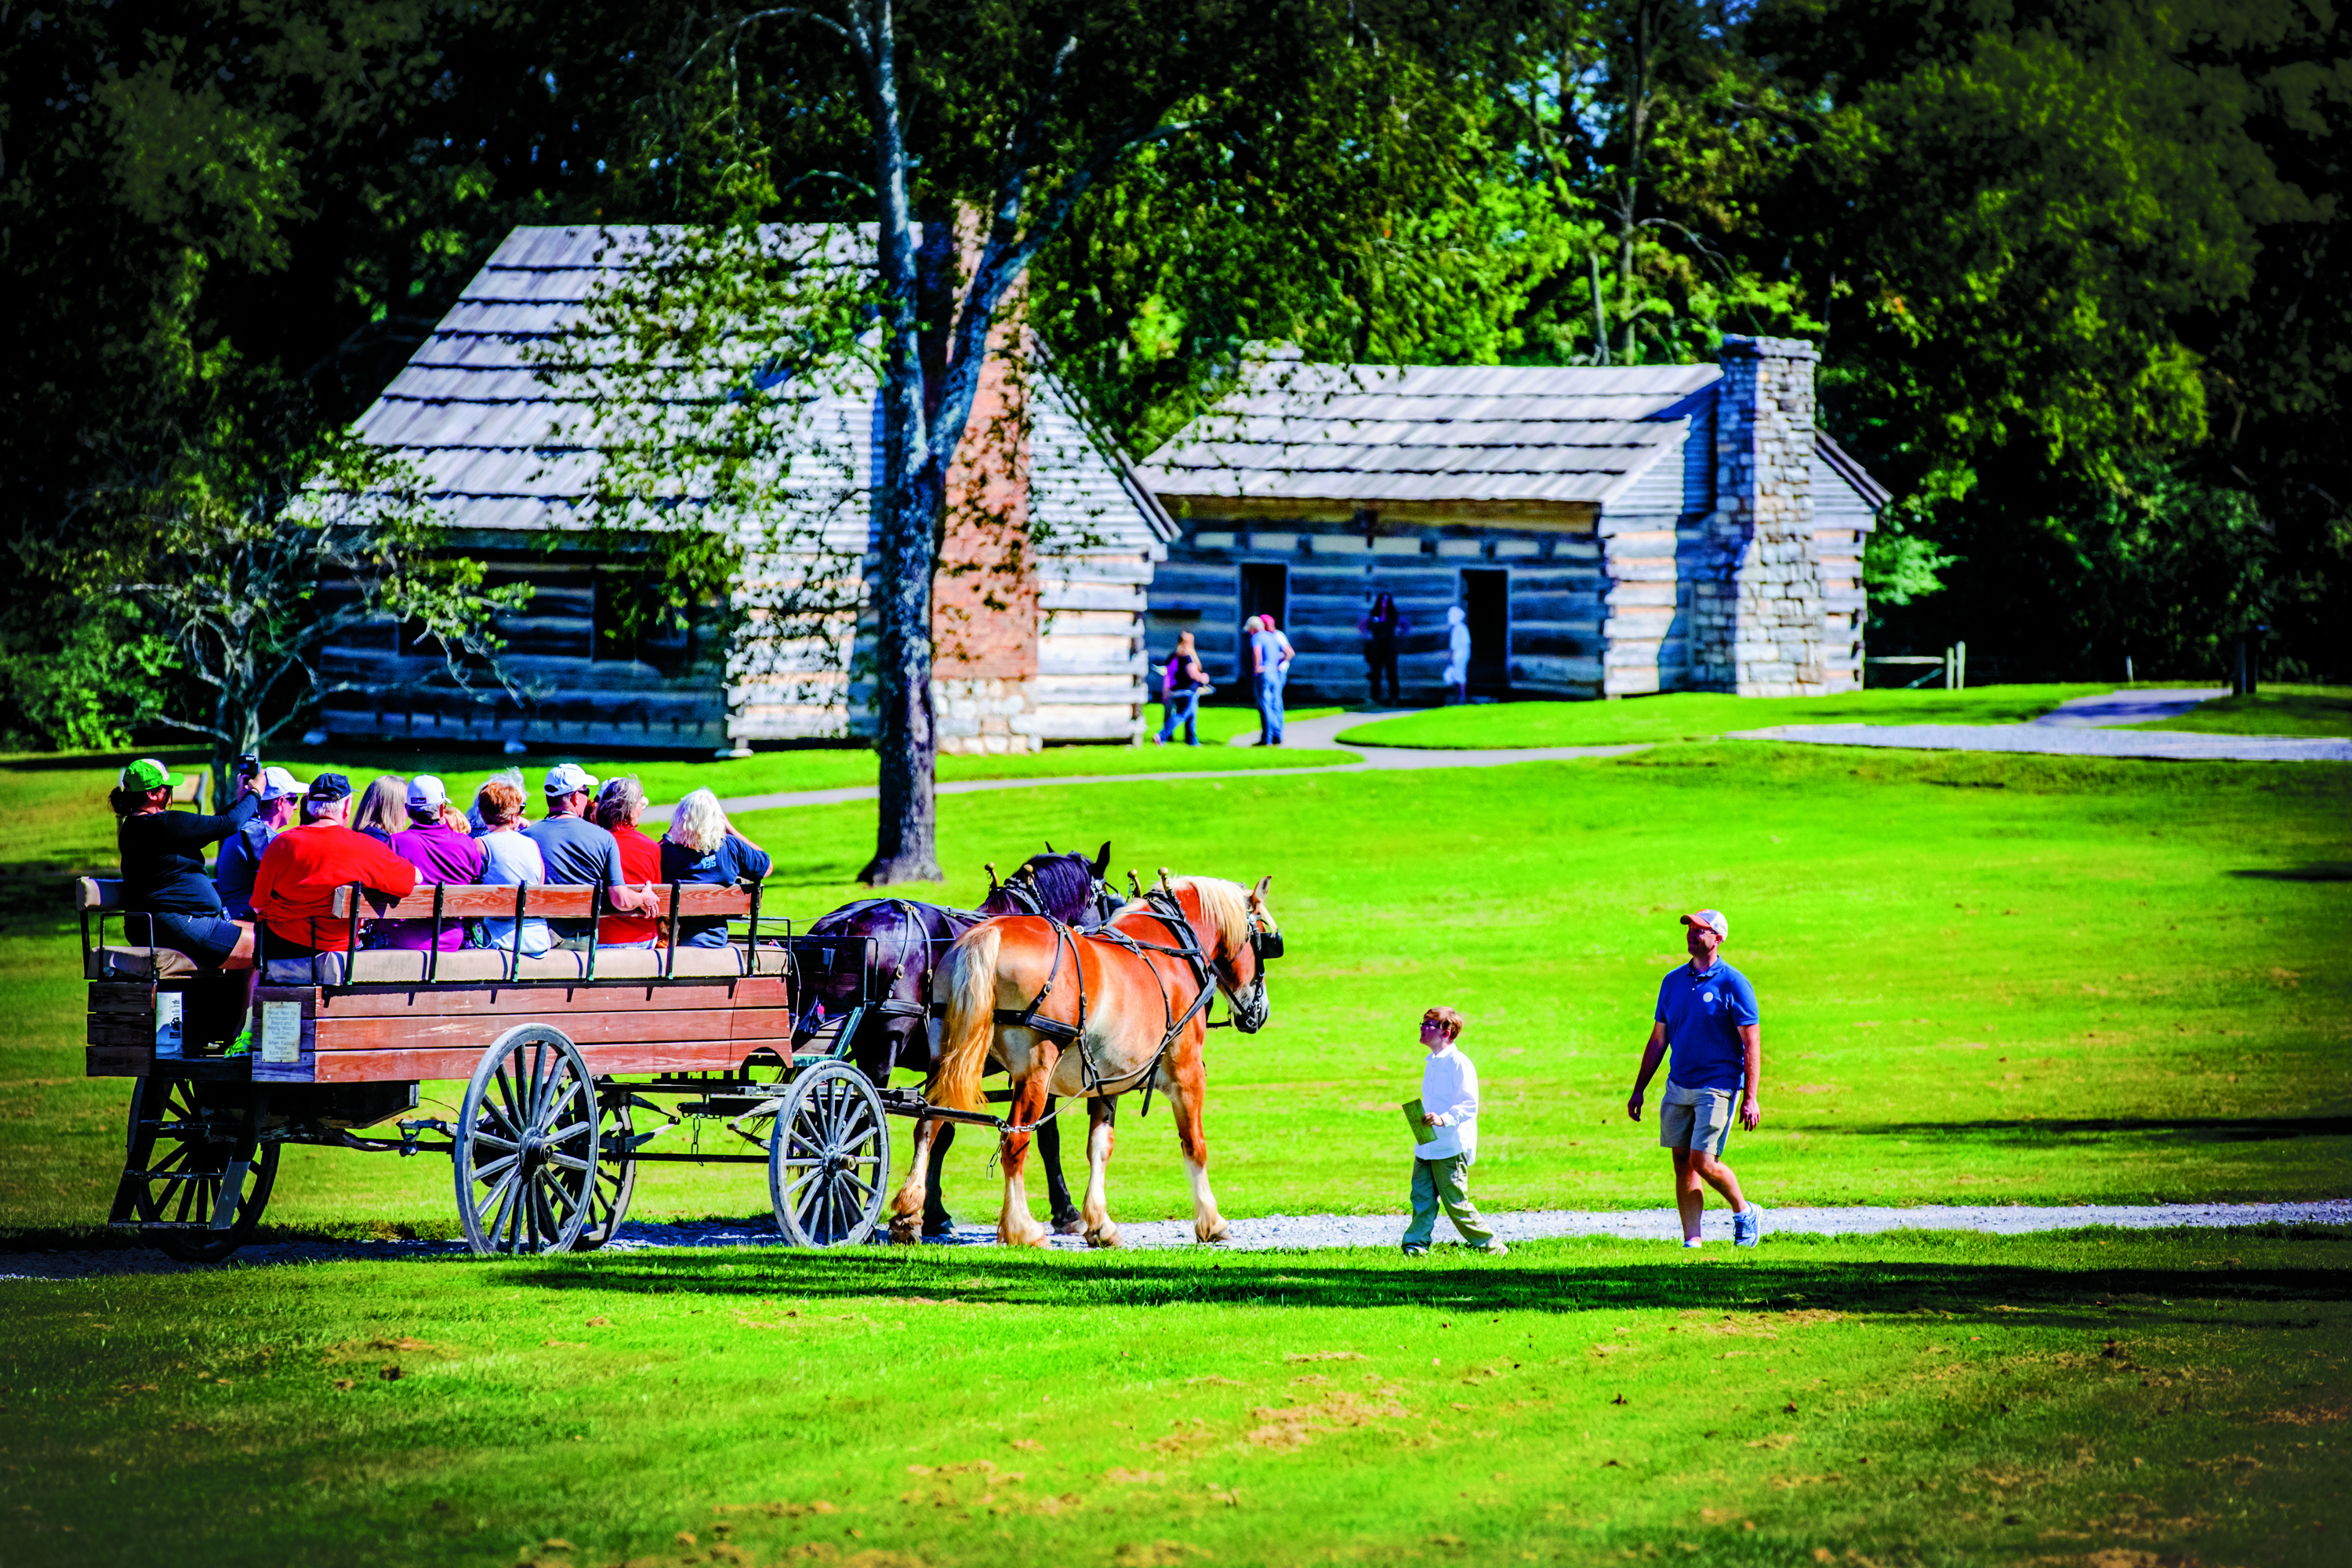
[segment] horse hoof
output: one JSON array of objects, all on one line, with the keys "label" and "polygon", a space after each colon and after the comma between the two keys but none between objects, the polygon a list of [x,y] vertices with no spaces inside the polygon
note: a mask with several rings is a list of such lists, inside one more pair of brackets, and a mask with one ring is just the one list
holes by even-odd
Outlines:
[{"label": "horse hoof", "polygon": [[1204,1244],[1223,1243],[1228,1239],[1229,1228],[1226,1223],[1220,1218],[1213,1226],[1196,1232],[1199,1240]]},{"label": "horse hoof", "polygon": [[915,1221],[909,1218],[896,1218],[889,1224],[889,1240],[896,1245],[913,1245],[920,1239],[922,1234]]},{"label": "horse hoof", "polygon": [[1074,1215],[1066,1218],[1056,1219],[1053,1225],[1053,1230],[1055,1234],[1066,1235],[1080,1235],[1084,1229],[1084,1222],[1081,1217]]},{"label": "horse hoof", "polygon": [[1123,1245],[1119,1231],[1114,1226],[1107,1226],[1102,1229],[1087,1234],[1087,1241],[1090,1247],[1100,1249],[1118,1248]]},{"label": "horse hoof", "polygon": [[922,1239],[932,1240],[953,1237],[954,1226],[951,1220],[943,1220],[934,1223],[926,1221],[920,1232]]}]

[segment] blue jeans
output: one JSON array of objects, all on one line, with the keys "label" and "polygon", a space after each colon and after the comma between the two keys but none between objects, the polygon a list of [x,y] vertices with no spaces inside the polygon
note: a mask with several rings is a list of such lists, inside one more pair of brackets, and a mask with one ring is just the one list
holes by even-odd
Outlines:
[{"label": "blue jeans", "polygon": [[1196,719],[1200,693],[1197,688],[1167,690],[1162,698],[1167,718],[1157,738],[1163,743],[1171,739],[1180,721],[1184,731],[1187,744],[1197,746]]},{"label": "blue jeans", "polygon": [[1283,674],[1276,671],[1259,672],[1255,678],[1257,707],[1261,723],[1261,744],[1279,744],[1283,738]]}]

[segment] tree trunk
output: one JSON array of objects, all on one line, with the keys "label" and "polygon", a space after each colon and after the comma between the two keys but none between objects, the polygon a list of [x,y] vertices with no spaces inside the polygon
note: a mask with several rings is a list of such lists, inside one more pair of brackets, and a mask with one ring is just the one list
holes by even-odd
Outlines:
[{"label": "tree trunk", "polygon": [[879,770],[877,854],[858,877],[874,887],[943,879],[937,862],[935,826],[936,726],[932,693],[931,623],[935,534],[944,505],[944,466],[931,460],[921,335],[919,258],[910,207],[896,70],[894,19],[889,0],[865,0],[856,14],[856,41],[872,119],[880,206],[877,258],[884,291],[883,472],[878,486],[877,632],[875,689]]}]

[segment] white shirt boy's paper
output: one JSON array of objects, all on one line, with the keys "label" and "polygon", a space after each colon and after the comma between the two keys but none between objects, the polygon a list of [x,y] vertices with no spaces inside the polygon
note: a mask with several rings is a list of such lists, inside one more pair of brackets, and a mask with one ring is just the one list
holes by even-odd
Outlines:
[{"label": "white shirt boy's paper", "polygon": [[1475,1164],[1476,1142],[1475,1121],[1480,1095],[1475,1065],[1456,1048],[1451,1046],[1426,1058],[1420,1100],[1427,1112],[1438,1118],[1434,1139],[1415,1148],[1418,1158],[1434,1160],[1460,1154]]},{"label": "white shirt boy's paper", "polygon": [[264,1002],[262,1007],[261,1060],[268,1064],[293,1065],[299,1061],[301,1033],[300,1004],[292,1002]]}]

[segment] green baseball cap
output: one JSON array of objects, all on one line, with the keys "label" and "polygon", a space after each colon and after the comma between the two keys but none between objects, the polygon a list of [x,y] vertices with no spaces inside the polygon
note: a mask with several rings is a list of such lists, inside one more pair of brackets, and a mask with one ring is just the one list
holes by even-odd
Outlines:
[{"label": "green baseball cap", "polygon": [[152,759],[141,759],[123,768],[120,776],[121,788],[145,791],[170,787],[176,782],[161,763]]}]

